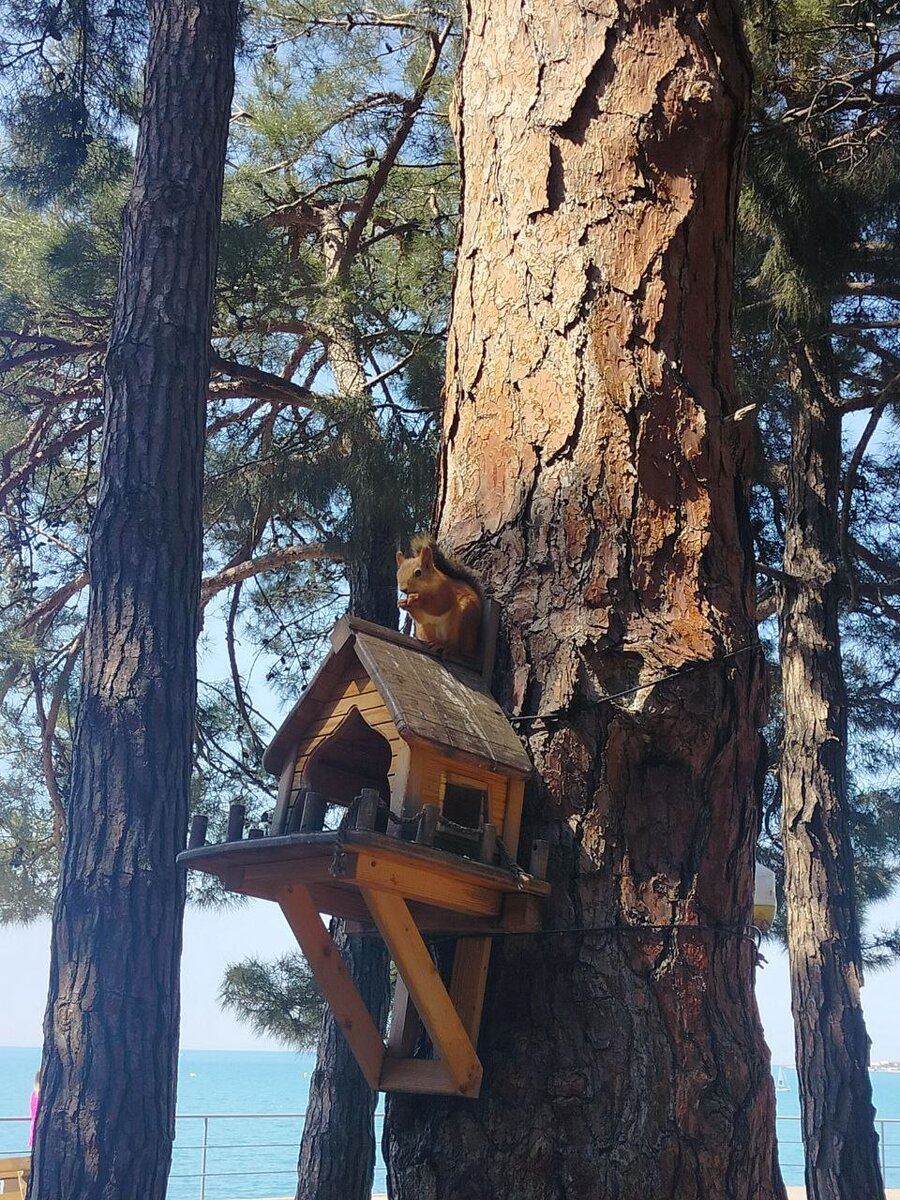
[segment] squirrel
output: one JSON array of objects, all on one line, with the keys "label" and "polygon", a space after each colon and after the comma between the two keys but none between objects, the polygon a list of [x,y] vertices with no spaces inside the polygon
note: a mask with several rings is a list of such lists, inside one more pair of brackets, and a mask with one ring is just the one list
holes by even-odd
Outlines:
[{"label": "squirrel", "polygon": [[396,552],[398,589],[405,594],[398,602],[398,607],[412,617],[415,624],[415,637],[432,647],[460,658],[476,658],[481,623],[482,587],[476,574],[443,554],[431,535],[418,535],[412,539],[412,557],[406,558],[401,551]]}]

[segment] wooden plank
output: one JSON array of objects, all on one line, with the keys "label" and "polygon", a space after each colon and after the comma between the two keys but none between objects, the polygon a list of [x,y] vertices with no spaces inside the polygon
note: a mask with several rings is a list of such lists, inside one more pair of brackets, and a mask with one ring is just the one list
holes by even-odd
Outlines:
[{"label": "wooden plank", "polygon": [[378,1088],[385,1051],[384,1043],[355,984],[308,891],[302,885],[284,889],[279,898],[279,903],[338,1025],[342,1030],[370,1087],[374,1090]]},{"label": "wooden plank", "polygon": [[395,1058],[408,1058],[412,1055],[422,1030],[422,1024],[402,977],[398,976],[395,987],[392,1006],[391,1021],[387,1041],[386,1055]]},{"label": "wooden plank", "polygon": [[[371,920],[368,910],[357,889],[313,882],[308,884],[304,881],[300,886],[306,887],[318,912],[359,922],[366,922],[371,929]],[[297,877],[274,872],[268,873],[245,873],[238,886],[230,889],[249,896],[278,902],[283,889],[297,885]]]},{"label": "wooden plank", "polygon": [[365,922],[371,929],[371,919],[366,905],[358,890],[351,886],[347,887],[316,884],[309,887],[309,893],[318,911],[350,920]]},{"label": "wooden plank", "polygon": [[292,745],[300,745],[306,725],[305,708],[309,698],[332,686],[333,681],[341,677],[344,669],[357,661],[350,647],[342,654],[329,655],[321,665],[307,688],[295,704],[278,730],[263,757],[263,766],[269,772],[280,775],[285,756]]},{"label": "wooden plank", "polygon": [[477,1046],[492,944],[491,938],[465,938],[458,941],[455,950],[450,990],[451,999],[473,1044]]},{"label": "wooden plank", "polygon": [[397,855],[392,858],[375,852],[358,854],[353,875],[359,886],[392,893],[403,898],[433,905],[454,911],[496,918],[500,912],[500,896],[497,892],[474,883],[454,878],[451,873],[442,871],[439,864],[418,864],[405,861]]},{"label": "wooden plank", "polygon": [[23,1200],[26,1196],[28,1181],[31,1169],[31,1158],[29,1154],[25,1156],[12,1156],[0,1158],[0,1182],[4,1197],[19,1197]]},{"label": "wooden plank", "polygon": [[[454,1095],[456,1089],[444,1062],[424,1059],[401,1059],[385,1057],[379,1089],[385,1091],[437,1095]],[[480,1090],[480,1085],[469,1090],[466,1094],[469,1098],[476,1098]]]},{"label": "wooden plank", "polygon": [[31,1159],[30,1154],[0,1157],[0,1180],[16,1180],[20,1174],[29,1175],[31,1166]]},{"label": "wooden plank", "polygon": [[504,822],[507,799],[507,776],[490,771],[483,763],[480,769],[471,764],[454,759],[427,745],[417,744],[412,752],[415,769],[414,789],[410,787],[410,793],[418,807],[428,804],[441,805],[443,798],[444,783],[448,780],[488,791],[488,808],[491,822],[500,828]]},{"label": "wooden plank", "polygon": [[[418,929],[424,934],[436,934],[458,936],[486,935],[505,932],[501,923],[495,919],[489,919],[450,912],[408,900],[408,906]],[[367,909],[364,921],[348,920],[348,931],[363,935],[378,936]],[[319,911],[326,912],[329,909],[322,907]]]},{"label": "wooden plank", "polygon": [[288,752],[283,765],[280,776],[276,803],[272,823],[272,831],[274,835],[285,832],[285,822],[293,790],[294,773],[297,754],[297,750],[294,746]]},{"label": "wooden plank", "polygon": [[405,649],[440,659],[439,652],[432,650],[424,643],[407,634],[349,615],[340,619],[331,634],[332,647],[337,652],[352,635],[358,632],[376,637],[380,640],[400,646]]},{"label": "wooden plank", "polygon": [[[550,893],[551,887],[546,881],[516,878],[507,871],[439,850],[403,842],[376,832],[350,830],[343,837],[343,854],[348,862],[357,856],[373,856],[399,866],[410,867],[496,893],[524,892],[542,896]],[[339,840],[336,831],[323,831],[206,846],[181,852],[176,859],[181,866],[221,875],[229,868],[254,869],[266,865],[285,864],[286,868],[302,872],[309,860],[318,860],[327,866],[333,863]],[[286,877],[286,885],[295,881]]]},{"label": "wooden plank", "polygon": [[332,871],[333,855],[326,857],[313,858],[294,862],[289,861],[254,864],[248,864],[243,870],[241,886],[252,886],[257,887],[268,886],[273,889],[273,895],[287,887],[296,885],[306,887],[318,884],[333,885],[338,881]]},{"label": "wooden plank", "polygon": [[[350,705],[347,709],[339,713],[319,718],[311,724],[302,740],[302,757],[308,757],[313,750],[335,732],[356,705]],[[377,706],[374,710],[360,711],[360,715],[389,742],[402,740],[384,706]]]},{"label": "wooden plank", "polygon": [[392,742],[391,746],[393,754],[392,768],[388,776],[391,792],[391,811],[396,815],[404,815],[404,802],[411,793],[410,788],[411,769],[412,765],[410,747],[401,740],[396,743]]},{"label": "wooden plank", "polygon": [[[482,754],[465,750],[461,748],[439,743],[440,753],[454,764],[465,764],[470,768],[481,769],[506,777],[528,778],[533,771],[522,768],[504,765],[493,757],[489,759]],[[431,730],[416,730],[409,727],[401,721],[397,721],[397,726],[404,740],[417,747],[429,747],[434,749],[436,737],[430,736]]]},{"label": "wooden plank", "polygon": [[382,710],[391,719],[380,695],[372,686],[371,690],[332,698],[307,701],[308,723],[305,737],[309,737],[314,727],[317,723],[334,715],[343,715],[355,708],[363,714],[368,714]]},{"label": "wooden plank", "polygon": [[529,932],[541,929],[540,911],[538,898],[534,895],[518,892],[506,895],[503,902],[501,923],[504,930],[508,932]]},{"label": "wooden plank", "polygon": [[525,784],[524,780],[511,778],[508,782],[508,788],[505,817],[500,830],[501,839],[512,857],[516,860],[521,827]]},{"label": "wooden plank", "polygon": [[448,877],[476,884],[480,887],[503,892],[517,892],[523,890],[539,895],[549,894],[551,887],[546,881],[517,879],[505,870],[454,854],[413,843],[400,843],[382,834],[357,831],[351,831],[346,835],[344,848],[348,853],[377,855],[390,861],[405,865],[412,863]]},{"label": "wooden plank", "polygon": [[482,1069],[471,1041],[402,897],[374,889],[363,889],[363,895],[416,1008],[449,1075],[455,1091],[467,1096],[477,1095],[481,1083]]},{"label": "wooden plank", "polygon": [[[302,743],[302,751],[297,755],[294,777],[294,787],[301,787],[305,766],[312,755],[339,726],[344,717],[334,718],[334,725],[325,732],[317,733],[308,740],[304,739]],[[389,775],[394,769],[394,765],[404,743],[389,718],[382,722],[368,722],[389,744],[393,760]],[[317,722],[317,727],[329,722]]]},{"label": "wooden plank", "polygon": [[357,690],[330,698],[315,699],[308,702],[308,706],[311,712],[317,714],[317,720],[332,714],[346,713],[351,708],[357,708],[362,712],[370,712],[376,709],[383,708],[387,712],[384,702],[374,685],[368,680],[368,686],[361,690]]}]

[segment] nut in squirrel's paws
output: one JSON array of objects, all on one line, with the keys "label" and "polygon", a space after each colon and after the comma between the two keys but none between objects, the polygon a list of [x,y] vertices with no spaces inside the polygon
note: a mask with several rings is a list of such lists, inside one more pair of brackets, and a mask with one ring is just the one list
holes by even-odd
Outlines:
[{"label": "nut in squirrel's paws", "polygon": [[418,601],[419,597],[419,592],[411,592],[398,600],[398,608],[405,610],[409,607],[410,604]]}]

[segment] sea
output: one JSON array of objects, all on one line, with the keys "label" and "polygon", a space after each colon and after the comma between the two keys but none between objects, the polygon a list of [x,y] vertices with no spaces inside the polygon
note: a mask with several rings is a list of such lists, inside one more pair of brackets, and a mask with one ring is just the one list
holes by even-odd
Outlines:
[{"label": "sea", "polygon": [[[180,1054],[176,1138],[167,1200],[255,1200],[293,1196],[296,1179],[296,1159],[314,1056],[289,1052],[184,1051]],[[41,1052],[35,1048],[0,1048],[0,1155],[27,1151],[29,1095]],[[774,1067],[776,1089],[779,1154],[786,1185],[804,1183],[796,1070],[790,1067]],[[900,1072],[874,1071],[871,1075],[885,1181],[887,1187],[900,1187]],[[374,1192],[386,1192],[384,1166],[379,1155]],[[377,1116],[377,1134],[380,1140],[382,1113]]]}]

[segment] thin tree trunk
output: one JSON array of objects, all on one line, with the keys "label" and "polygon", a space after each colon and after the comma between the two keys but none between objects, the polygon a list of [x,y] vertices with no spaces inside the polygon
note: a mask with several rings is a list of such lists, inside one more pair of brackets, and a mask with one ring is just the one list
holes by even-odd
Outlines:
[{"label": "thin tree trunk", "polygon": [[525,7],[470,0],[456,116],[465,188],[450,346],[439,507],[442,539],[480,570],[505,610],[508,642],[500,681],[507,710],[517,713],[536,767],[524,834],[550,839],[553,892],[542,935],[496,939],[480,1043],[485,1080],[479,1101],[391,1097],[387,1135],[392,1195],[405,1200],[647,1200],[772,1200],[783,1195],[774,1142],[774,1093],[753,990],[756,950],[749,936],[758,812],[752,789],[763,705],[763,667],[753,622],[750,540],[738,470],[740,426],[733,422],[730,316],[735,208],[749,97],[749,70],[735,3],[537,1]]},{"label": "thin tree trunk", "polygon": [[861,1004],[862,967],[854,881],[853,853],[847,825],[846,792],[847,715],[838,619],[841,586],[838,523],[842,416],[828,399],[830,352],[804,345],[792,355],[793,412],[784,551],[785,584],[780,588],[779,612],[785,733],[780,772],[792,1001],[806,1163],[806,1183],[809,1200],[880,1200],[883,1194],[868,1067],[869,1045]]},{"label": "thin tree trunk", "polygon": [[105,377],[105,425],[98,500],[89,550],[90,592],[65,853],[53,927],[50,990],[45,1025],[42,1091],[30,1195],[36,1200],[164,1200],[174,1132],[179,1008],[179,968],[184,882],[174,858],[184,844],[188,817],[202,536],[201,508],[206,396],[213,292],[237,22],[237,0],[151,0],[149,56],[133,186],[125,212],[122,260]]},{"label": "thin tree trunk", "polygon": [[[311,1081],[298,1163],[297,1200],[368,1200],[371,1194],[375,1159],[374,1115],[378,1097],[367,1083],[329,1008],[325,1011],[317,1051],[317,1062]],[[396,627],[398,614],[395,569],[396,532],[380,519],[374,499],[372,481],[362,478],[350,488],[352,527],[350,554],[347,565],[351,613],[380,624]],[[378,1027],[384,1030],[389,1000],[388,955],[380,938],[348,936],[343,920],[331,921],[332,934]],[[329,338],[329,362],[341,395],[364,402],[366,379],[349,319],[334,322]],[[343,230],[335,217],[329,243],[333,257],[328,266],[336,276],[342,260]],[[350,454],[356,453],[352,437],[347,437]]]},{"label": "thin tree trunk", "polygon": [[[318,1044],[316,1067],[312,1077],[298,1165],[297,1200],[367,1200],[371,1196],[375,1157],[374,1114],[378,1098],[366,1082],[344,1036],[330,1012],[326,1011]],[[388,964],[385,948],[379,938],[347,935],[344,922],[334,919],[330,930],[378,1027],[384,1029],[388,1002]]]},{"label": "thin tree trunk", "polygon": [[[347,570],[350,595],[350,611],[356,616],[396,629],[398,619],[395,553],[398,547],[398,531],[386,515],[392,507],[383,503],[384,481],[377,478],[377,468],[368,457],[382,436],[372,407],[363,360],[351,313],[340,308],[327,331],[329,365],[339,392],[348,407],[346,444],[349,457],[348,486],[352,526]],[[325,208],[321,214],[323,246],[328,280],[335,289],[343,287],[342,276],[348,268],[346,230],[338,213]]]}]

